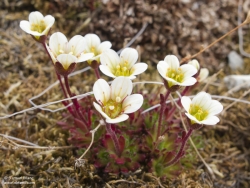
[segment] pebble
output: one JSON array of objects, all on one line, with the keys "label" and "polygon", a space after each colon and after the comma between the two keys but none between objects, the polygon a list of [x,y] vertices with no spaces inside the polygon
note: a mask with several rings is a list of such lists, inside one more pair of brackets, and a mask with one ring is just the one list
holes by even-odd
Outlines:
[{"label": "pebble", "polygon": [[250,88],[250,75],[230,75],[225,77],[224,78],[224,82],[226,85],[228,89],[232,89],[233,91],[237,91],[243,88]]},{"label": "pebble", "polygon": [[232,70],[236,70],[243,69],[244,61],[243,63],[243,58],[235,51],[231,51],[228,56],[228,60],[229,66],[231,69]]}]

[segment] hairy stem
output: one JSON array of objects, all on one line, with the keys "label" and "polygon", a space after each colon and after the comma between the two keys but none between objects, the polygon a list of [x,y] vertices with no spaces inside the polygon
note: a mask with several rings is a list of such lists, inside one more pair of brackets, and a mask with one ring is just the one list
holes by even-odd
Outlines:
[{"label": "hairy stem", "polygon": [[98,67],[94,69],[96,77],[98,78],[96,79],[100,79],[100,74],[98,68]]},{"label": "hairy stem", "polygon": [[[84,123],[87,130],[88,130],[88,124],[83,115],[80,111],[80,107],[81,108],[77,100],[78,99],[72,99],[73,104],[75,108],[75,110],[77,114],[83,122]],[[72,97],[73,97],[73,94],[71,92],[68,81],[68,76],[64,76],[65,86],[69,96]]]},{"label": "hairy stem", "polygon": [[166,100],[170,94],[170,91],[168,90],[165,96],[166,97],[161,97],[161,102],[160,115],[158,121],[157,137],[157,138],[161,135],[162,125],[162,121],[164,113],[166,106]]},{"label": "hairy stem", "polygon": [[106,125],[106,129],[107,131],[110,135],[114,145],[116,152],[116,153],[119,157],[121,154],[121,150],[119,142],[117,137],[114,131],[112,130],[111,125],[112,124],[107,123]]},{"label": "hairy stem", "polygon": [[185,136],[182,141],[182,144],[180,148],[178,153],[177,154],[171,161],[167,163],[167,166],[170,166],[174,164],[180,160],[180,159],[183,155],[184,154],[183,151],[186,145],[188,139],[191,135],[193,131],[194,130],[190,128],[186,135]]},{"label": "hairy stem", "polygon": [[[63,93],[65,98],[67,98],[67,96],[65,88],[62,82],[61,76],[55,71],[58,79]],[[52,57],[50,55],[50,53],[49,53],[45,43],[46,42],[42,43],[43,46],[47,54],[52,62],[53,63]],[[68,104],[70,103],[66,102],[68,106]]]}]

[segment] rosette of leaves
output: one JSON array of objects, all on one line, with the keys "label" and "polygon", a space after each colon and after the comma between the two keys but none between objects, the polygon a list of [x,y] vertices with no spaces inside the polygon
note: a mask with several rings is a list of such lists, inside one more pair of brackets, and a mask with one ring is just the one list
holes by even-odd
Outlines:
[{"label": "rosette of leaves", "polygon": [[119,130],[115,130],[118,137],[121,153],[120,155],[117,155],[113,142],[110,135],[106,134],[102,141],[103,145],[103,147],[100,151],[96,152],[96,157],[95,166],[98,168],[104,168],[104,171],[110,173],[128,173],[129,171],[133,171],[137,170],[140,166],[139,160],[140,161],[144,160],[143,159],[143,154],[142,156],[139,152],[139,147],[133,139],[128,135],[123,134],[125,135],[118,134]]},{"label": "rosette of leaves", "polygon": [[[83,115],[87,121],[87,126],[85,126],[83,122],[80,119],[76,118],[69,113],[64,113],[63,116],[63,120],[57,122],[57,123],[62,129],[70,131],[69,132],[69,137],[68,139],[69,143],[78,148],[87,148],[91,142],[92,136],[93,135],[89,132],[94,129],[98,124],[99,123],[98,118],[93,111],[92,106],[92,102],[91,104],[92,99],[93,98],[89,97],[81,99],[79,102],[84,104],[84,108],[82,107],[81,106],[79,110]],[[96,144],[100,144],[102,142],[100,141],[105,133],[105,127],[100,127],[95,134],[95,138],[93,148]],[[80,153],[82,152],[81,150]]]}]

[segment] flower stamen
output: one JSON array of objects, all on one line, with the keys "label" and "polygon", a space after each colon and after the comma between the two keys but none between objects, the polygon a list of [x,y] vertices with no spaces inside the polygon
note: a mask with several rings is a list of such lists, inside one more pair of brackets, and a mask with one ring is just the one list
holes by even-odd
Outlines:
[{"label": "flower stamen", "polygon": [[205,110],[201,107],[197,105],[192,105],[191,103],[189,113],[193,116],[198,120],[201,121],[205,119],[206,119],[206,118],[208,115],[208,111]]},{"label": "flower stamen", "polygon": [[46,25],[44,21],[45,20],[41,20],[41,21],[35,24],[36,23],[32,23],[31,26],[30,30],[32,31],[36,31],[40,33],[41,33],[46,29]]},{"label": "flower stamen", "polygon": [[118,95],[116,98],[116,102],[118,103],[121,102],[121,99]]},{"label": "flower stamen", "polygon": [[122,104],[118,102],[116,102],[120,100],[120,97],[118,97],[117,96],[116,101],[114,101],[111,99],[108,101],[107,102],[104,106],[103,104],[103,111],[111,118],[115,118],[119,116],[122,112]]},{"label": "flower stamen", "polygon": [[182,71],[180,71],[182,70],[178,68],[177,70],[173,69],[168,69],[166,76],[173,79],[174,80],[181,83],[181,81],[182,83],[184,79],[184,75]]},{"label": "flower stamen", "polygon": [[122,63],[118,65],[117,65],[115,70],[113,72],[114,75],[118,77],[119,76],[130,76],[131,73],[129,72],[131,72],[128,67],[128,63],[126,61],[123,65]]},{"label": "flower stamen", "polygon": [[115,107],[113,106],[109,106],[110,111],[111,110],[114,110]]}]

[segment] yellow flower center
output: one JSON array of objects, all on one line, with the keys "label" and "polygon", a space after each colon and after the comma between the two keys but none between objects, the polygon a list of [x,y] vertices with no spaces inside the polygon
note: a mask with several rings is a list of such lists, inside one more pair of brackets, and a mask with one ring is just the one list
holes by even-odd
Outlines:
[{"label": "yellow flower center", "polygon": [[60,49],[59,52],[59,54],[64,54],[65,53],[64,50]]},{"label": "yellow flower center", "polygon": [[29,28],[33,31],[36,31],[40,33],[41,33],[46,29],[46,25],[44,21],[45,20],[41,20],[41,21],[35,24],[36,23],[33,23],[31,24],[31,28]]},{"label": "yellow flower center", "polygon": [[131,74],[131,72],[129,68],[129,64],[126,60],[124,63],[119,63],[121,64],[117,65],[113,71],[113,74],[116,76],[130,76]]},{"label": "yellow flower center", "polygon": [[184,75],[180,68],[176,69],[178,70],[172,69],[169,68],[167,72],[167,75],[166,76],[173,79],[174,80],[180,83],[183,82],[184,76]]},{"label": "yellow flower center", "polygon": [[96,48],[92,46],[90,49],[90,52],[94,53],[94,56],[100,55],[99,54]]},{"label": "yellow flower center", "polygon": [[190,106],[189,113],[193,116],[198,120],[201,121],[205,119],[206,119],[206,118],[208,115],[208,111],[207,111],[203,109],[199,106],[197,105],[193,105],[191,104]]},{"label": "yellow flower center", "polygon": [[116,97],[116,101],[114,101],[111,99],[107,102],[106,103],[103,107],[103,111],[111,118],[115,118],[119,116],[121,114],[122,110],[122,106],[121,99],[120,97]]},{"label": "yellow flower center", "polygon": [[[73,51],[72,50],[68,52],[67,49],[65,52],[64,50],[60,48],[60,47],[59,45],[59,49],[57,53],[56,52],[56,56],[57,56],[61,54],[66,54],[75,55]],[[76,57],[78,57],[77,55]]]}]

